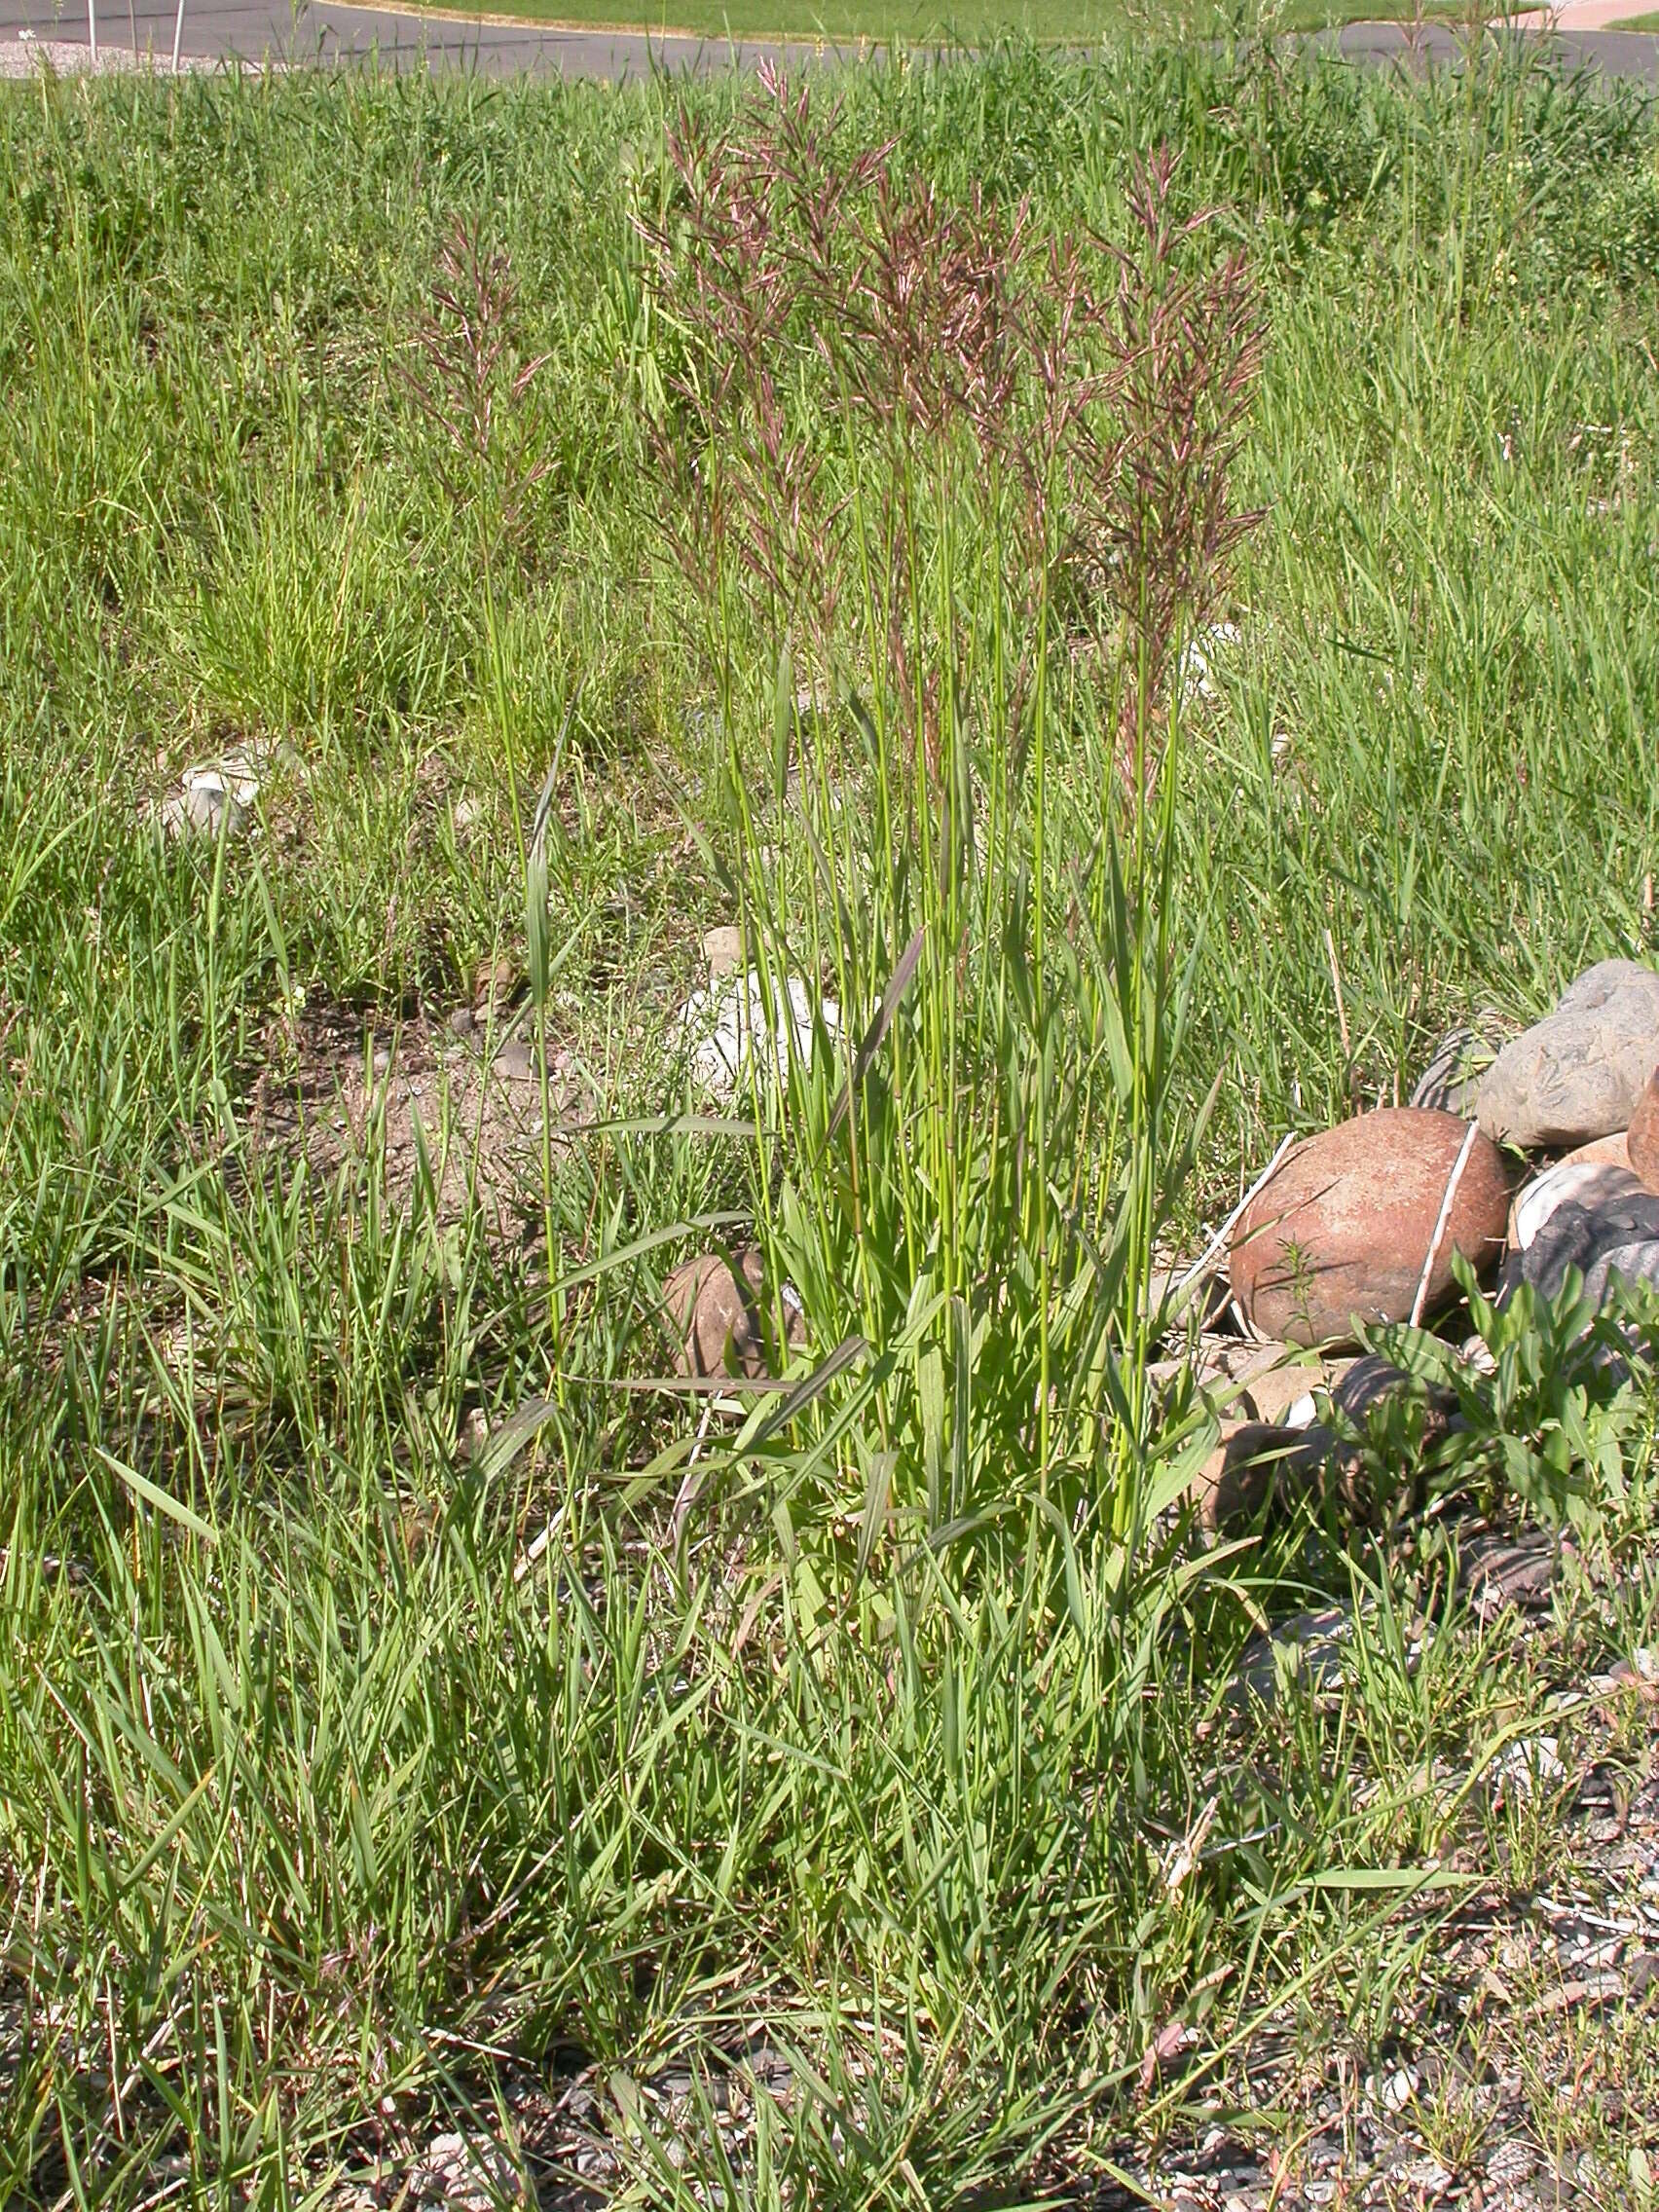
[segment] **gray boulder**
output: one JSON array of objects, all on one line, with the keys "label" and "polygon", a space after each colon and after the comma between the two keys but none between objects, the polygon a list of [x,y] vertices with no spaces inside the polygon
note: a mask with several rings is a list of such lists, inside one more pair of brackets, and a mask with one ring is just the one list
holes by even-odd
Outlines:
[{"label": "gray boulder", "polygon": [[1530,1150],[1577,1145],[1626,1128],[1659,1059],[1659,973],[1635,962],[1609,959],[1587,970],[1564,993],[1552,1013],[1506,1045],[1481,1082],[1477,1097],[1477,1119],[1490,1136]]}]

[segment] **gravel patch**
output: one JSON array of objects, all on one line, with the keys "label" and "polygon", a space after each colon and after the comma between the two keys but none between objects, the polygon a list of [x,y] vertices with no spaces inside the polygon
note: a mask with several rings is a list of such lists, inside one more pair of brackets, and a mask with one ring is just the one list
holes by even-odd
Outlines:
[{"label": "gravel patch", "polygon": [[[101,43],[94,57],[87,42],[39,38],[27,30],[0,38],[0,79],[25,79],[44,69],[60,76],[148,73],[165,77],[175,74],[169,54],[133,54],[129,47]],[[222,57],[182,55],[177,70],[179,75],[223,69]]]}]

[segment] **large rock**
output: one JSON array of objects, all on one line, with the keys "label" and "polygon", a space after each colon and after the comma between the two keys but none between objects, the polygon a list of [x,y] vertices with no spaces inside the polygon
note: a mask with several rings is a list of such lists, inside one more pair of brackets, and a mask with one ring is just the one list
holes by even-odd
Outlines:
[{"label": "large rock", "polygon": [[1611,1159],[1589,1157],[1599,1148],[1587,1147],[1548,1166],[1516,1196],[1509,1214],[1508,1242],[1511,1254],[1528,1250],[1558,1209],[1571,1203],[1592,1214],[1611,1204],[1616,1206],[1642,1194],[1644,1186],[1629,1166]]},{"label": "large rock", "polygon": [[1431,1246],[1435,1247],[1424,1303],[1425,1313],[1442,1304],[1454,1287],[1453,1256],[1461,1253],[1481,1273],[1495,1266],[1504,1240],[1509,1192],[1500,1155],[1487,1136],[1477,1132],[1457,1182],[1445,1229],[1434,1246],[1439,1216],[1470,1125],[1431,1109],[1383,1109],[1355,1118],[1296,1147],[1244,1212],[1234,1233],[1231,1256],[1232,1291],[1256,1331],[1300,1345],[1352,1341],[1357,1325],[1409,1319]]},{"label": "large rock", "polygon": [[1202,1528],[1211,1534],[1235,1530],[1255,1519],[1272,1499],[1290,1500],[1305,1493],[1326,1464],[1334,1440],[1331,1430],[1320,1426],[1296,1429],[1269,1422],[1222,1420],[1219,1442],[1193,1483],[1191,1493]]},{"label": "large rock", "polygon": [[1286,1347],[1278,1347],[1281,1357],[1271,1362],[1265,1361],[1240,1380],[1236,1400],[1241,1418],[1265,1423],[1281,1423],[1289,1428],[1307,1427],[1314,1419],[1314,1401],[1319,1390],[1330,1390],[1351,1362],[1346,1358],[1309,1361],[1300,1346],[1286,1354]]},{"label": "large rock", "polygon": [[763,1083],[784,1072],[793,1060],[809,1061],[820,1032],[832,1045],[840,1035],[840,1012],[834,1001],[819,998],[797,975],[777,981],[771,995],[770,1036],[768,1032],[768,995],[759,970],[752,967],[746,973],[728,972],[713,978],[708,989],[692,991],[681,1013],[680,1025],[690,1050],[690,1069],[699,1087],[719,1098],[730,1099],[748,1077],[753,1056],[758,1052]]},{"label": "large rock", "polygon": [[1411,1379],[1382,1358],[1369,1356],[1330,1363],[1337,1371],[1330,1384],[1314,1390],[1309,1417],[1281,1421],[1222,1419],[1219,1440],[1195,1481],[1191,1493],[1202,1528],[1211,1534],[1235,1530],[1254,1520],[1271,1501],[1291,1502],[1309,1493],[1322,1493],[1327,1506],[1346,1518],[1371,1521],[1379,1509],[1368,1480],[1365,1442],[1375,1415],[1392,1399],[1417,1409],[1409,1424],[1409,1458],[1398,1474],[1402,1483],[1415,1484],[1421,1457],[1443,1439],[1458,1415],[1456,1391]]},{"label": "large rock", "polygon": [[1628,1145],[1629,1132],[1622,1130],[1595,1139],[1570,1151],[1557,1164],[1604,1164],[1627,1170],[1633,1169]]},{"label": "large rock", "polygon": [[1615,1285],[1659,1284],[1659,1196],[1647,1189],[1636,1175],[1610,1167],[1570,1170],[1563,1163],[1532,1186],[1519,1225],[1523,1235],[1505,1269],[1504,1299],[1521,1280],[1551,1301],[1563,1292],[1570,1270],[1576,1272],[1590,1300],[1600,1306],[1613,1294]]},{"label": "large rock", "polygon": [[1572,1146],[1626,1128],[1659,1059],[1659,973],[1636,963],[1610,959],[1589,969],[1567,989],[1551,1014],[1506,1045],[1480,1084],[1477,1119],[1490,1136],[1530,1150]]},{"label": "large rock", "polygon": [[678,1375],[714,1378],[725,1374],[765,1381],[772,1373],[767,1341],[784,1357],[806,1342],[804,1314],[794,1287],[786,1281],[773,1299],[766,1296],[762,1255],[753,1245],[734,1255],[735,1265],[720,1253],[705,1253],[680,1265],[663,1283],[664,1309],[675,1339],[674,1366]]},{"label": "large rock", "polygon": [[1437,1042],[1431,1057],[1407,1100],[1412,1107],[1451,1112],[1465,1120],[1474,1117],[1479,1084],[1495,1059],[1511,1028],[1496,1010],[1483,1009],[1470,1023],[1450,1030]]},{"label": "large rock", "polygon": [[674,1366],[681,1375],[702,1377],[740,1374],[751,1379],[764,1379],[769,1372],[760,1314],[763,1272],[760,1253],[752,1247],[738,1255],[736,1268],[722,1255],[710,1252],[683,1263],[669,1275],[663,1287],[664,1307],[678,1340]]}]

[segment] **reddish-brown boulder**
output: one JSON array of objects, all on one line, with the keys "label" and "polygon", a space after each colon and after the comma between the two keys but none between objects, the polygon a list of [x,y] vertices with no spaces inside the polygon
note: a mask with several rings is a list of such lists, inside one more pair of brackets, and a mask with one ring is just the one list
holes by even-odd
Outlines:
[{"label": "reddish-brown boulder", "polygon": [[1632,1167],[1627,1141],[1629,1132],[1622,1130],[1591,1141],[1575,1148],[1564,1156],[1561,1164],[1610,1165],[1629,1171]]},{"label": "reddish-brown boulder", "polygon": [[674,1366],[681,1375],[715,1378],[726,1373],[761,1380],[769,1373],[761,1318],[762,1267],[760,1253],[752,1247],[738,1254],[736,1269],[722,1254],[703,1254],[678,1267],[664,1282],[664,1307],[678,1341]]},{"label": "reddish-brown boulder", "polygon": [[779,1296],[767,1299],[761,1253],[752,1245],[731,1256],[709,1252],[681,1264],[663,1283],[663,1308],[674,1341],[674,1368],[681,1376],[717,1378],[723,1374],[763,1381],[771,1375],[768,1345],[785,1356],[805,1342],[805,1324],[798,1298],[787,1283]]},{"label": "reddish-brown boulder", "polygon": [[1634,1111],[1625,1138],[1628,1164],[1649,1191],[1659,1192],[1659,1070],[1655,1070],[1645,1086]]},{"label": "reddish-brown boulder", "polygon": [[1409,1319],[1431,1245],[1435,1248],[1422,1310],[1431,1312],[1454,1289],[1453,1255],[1460,1252],[1481,1273],[1496,1263],[1502,1249],[1508,1211],[1508,1186],[1500,1155],[1485,1133],[1474,1134],[1437,1246],[1435,1233],[1470,1124],[1446,1112],[1409,1108],[1378,1110],[1310,1138],[1293,1150],[1237,1222],[1231,1246],[1233,1293],[1254,1329],[1301,1345],[1351,1341],[1356,1324]]}]

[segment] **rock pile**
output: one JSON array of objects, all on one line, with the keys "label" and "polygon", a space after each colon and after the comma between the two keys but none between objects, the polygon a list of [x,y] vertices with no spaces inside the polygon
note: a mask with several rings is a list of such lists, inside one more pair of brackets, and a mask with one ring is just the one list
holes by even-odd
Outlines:
[{"label": "rock pile", "polygon": [[[1366,1114],[1297,1145],[1254,1193],[1233,1229],[1228,1274],[1236,1312],[1249,1332],[1286,1346],[1342,1348],[1376,1323],[1427,1320],[1454,1293],[1453,1256],[1460,1253],[1483,1281],[1498,1275],[1500,1304],[1523,1282],[1553,1298],[1576,1269],[1592,1300],[1604,1301],[1616,1283],[1659,1282],[1659,973],[1630,961],[1604,961],[1577,977],[1547,1016],[1493,1051],[1491,1019],[1445,1042],[1415,1094],[1422,1104]],[[1229,1421],[1197,1489],[1202,1518],[1211,1528],[1253,1515],[1273,1493],[1355,1470],[1341,1442],[1367,1409],[1404,1382],[1381,1361],[1367,1360],[1271,1420]],[[1444,1423],[1453,1409],[1429,1398],[1425,1420]],[[1472,1109],[1472,1120],[1443,1109],[1441,1100]],[[1483,1073],[1469,1063],[1492,1053]]]},{"label": "rock pile", "polygon": [[[1224,1414],[1220,1442],[1194,1488],[1203,1524],[1215,1530],[1254,1516],[1274,1493],[1327,1484],[1350,1510],[1367,1510],[1356,1438],[1379,1408],[1408,1392],[1407,1379],[1380,1357],[1331,1357],[1359,1346],[1374,1325],[1433,1320],[1454,1299],[1458,1256],[1505,1302],[1522,1282],[1554,1297],[1574,1268],[1596,1301],[1621,1282],[1659,1282],[1659,972],[1612,960],[1586,971],[1544,1018],[1501,1045],[1502,1020],[1487,1013],[1442,1044],[1409,1106],[1367,1112],[1295,1145],[1267,1174],[1230,1229],[1228,1285],[1250,1363],[1221,1361],[1198,1376]],[[800,1341],[801,1317],[786,1287],[776,1328],[765,1329],[758,1255],[748,1251],[735,1262],[710,1253],[681,1267],[665,1286],[665,1312],[682,1375],[765,1377],[768,1339],[785,1347]],[[712,1088],[727,1089],[765,1012],[736,931],[710,938],[711,987],[686,1009],[687,1028],[712,1012],[730,1025],[699,1037],[709,1064],[696,1070]],[[818,1022],[833,1036],[837,1011],[816,1007],[792,977],[777,1049],[806,1052]],[[1442,1437],[1457,1414],[1454,1393],[1409,1386],[1410,1438],[1419,1447]],[[756,1000],[733,1020],[728,994],[734,982]]]}]

